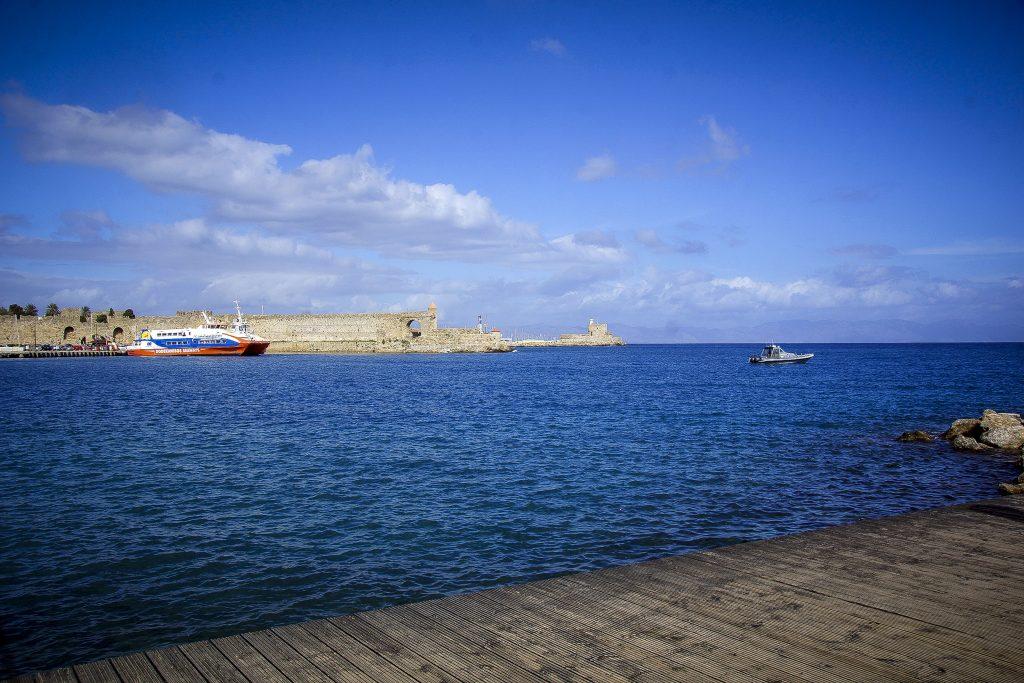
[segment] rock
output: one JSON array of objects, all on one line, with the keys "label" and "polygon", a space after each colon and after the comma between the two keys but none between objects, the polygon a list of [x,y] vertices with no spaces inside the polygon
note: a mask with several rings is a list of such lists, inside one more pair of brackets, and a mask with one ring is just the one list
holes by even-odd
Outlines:
[{"label": "rock", "polygon": [[983,443],[1001,449],[1018,449],[1024,446],[1024,426],[1019,426],[996,427],[985,430],[980,438]]},{"label": "rock", "polygon": [[961,419],[955,420],[947,431],[942,434],[942,438],[948,440],[952,440],[961,435],[965,435],[975,437],[981,434],[981,420],[972,418]]},{"label": "rock", "polygon": [[921,430],[915,430],[902,433],[897,439],[897,441],[904,442],[932,442],[935,438],[930,434]]},{"label": "rock", "polygon": [[1002,483],[998,486],[1000,493],[1007,495],[1011,495],[1024,494],[1024,484],[1016,483]]},{"label": "rock", "polygon": [[1019,414],[1009,413],[998,413],[992,410],[985,409],[979,424],[984,431],[1002,427],[1018,427],[1024,425]]},{"label": "rock", "polygon": [[975,439],[971,437],[963,435],[958,435],[952,440],[951,444],[954,449],[962,451],[979,452],[983,452],[993,450],[991,447],[979,442]]}]

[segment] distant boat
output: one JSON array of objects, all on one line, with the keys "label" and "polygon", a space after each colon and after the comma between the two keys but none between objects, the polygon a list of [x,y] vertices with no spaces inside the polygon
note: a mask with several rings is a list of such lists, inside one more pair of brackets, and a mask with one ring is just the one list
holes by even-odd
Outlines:
[{"label": "distant boat", "polygon": [[765,345],[760,356],[751,356],[749,360],[752,363],[781,364],[782,363],[803,363],[812,358],[814,354],[797,354],[784,351],[781,346],[773,344]]},{"label": "distant boat", "polygon": [[130,345],[124,348],[128,356],[225,355],[240,356],[262,355],[271,343],[252,333],[244,319],[238,302],[236,300],[236,317],[230,327],[212,320],[203,312],[204,324],[196,328],[163,329],[143,330],[141,335]]}]

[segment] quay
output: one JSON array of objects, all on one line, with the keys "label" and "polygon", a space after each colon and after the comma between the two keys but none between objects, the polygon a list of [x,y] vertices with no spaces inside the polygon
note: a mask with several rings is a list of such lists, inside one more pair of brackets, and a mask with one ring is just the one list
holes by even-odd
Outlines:
[{"label": "quay", "polygon": [[1024,495],[935,509],[646,562],[164,648],[17,678],[26,681],[283,681],[429,683],[612,681],[747,681],[1024,681],[1024,559]]},{"label": "quay", "polygon": [[28,358],[58,358],[81,357],[120,356],[128,355],[122,350],[109,350],[51,351],[27,351],[5,352],[0,352],[0,358],[5,359]]}]

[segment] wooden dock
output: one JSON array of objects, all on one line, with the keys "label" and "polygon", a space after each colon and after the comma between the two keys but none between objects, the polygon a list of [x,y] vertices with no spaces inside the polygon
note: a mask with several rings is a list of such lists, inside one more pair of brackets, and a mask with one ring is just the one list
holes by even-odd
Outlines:
[{"label": "wooden dock", "polygon": [[49,351],[33,350],[25,350],[12,352],[4,351],[0,352],[0,359],[56,358],[98,357],[115,356],[124,356],[128,354],[122,350],[97,350],[63,351],[53,350]]},{"label": "wooden dock", "polygon": [[282,681],[428,683],[611,681],[740,681],[1024,681],[1024,495],[927,511],[654,561],[165,648],[27,676],[17,680],[68,681]]}]

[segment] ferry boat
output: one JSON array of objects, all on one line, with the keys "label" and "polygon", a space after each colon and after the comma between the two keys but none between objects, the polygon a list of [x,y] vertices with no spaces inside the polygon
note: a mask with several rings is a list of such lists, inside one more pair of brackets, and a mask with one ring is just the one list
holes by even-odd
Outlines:
[{"label": "ferry boat", "polygon": [[784,363],[803,363],[814,357],[814,354],[797,354],[784,351],[781,346],[774,344],[767,344],[764,347],[760,356],[751,356],[749,360],[752,363],[781,364]]},{"label": "ferry boat", "polygon": [[271,343],[252,333],[242,314],[239,303],[235,301],[236,317],[230,326],[214,321],[203,311],[204,325],[194,328],[164,329],[144,329],[139,337],[130,345],[124,348],[128,356],[213,355],[250,356],[263,354]]}]

